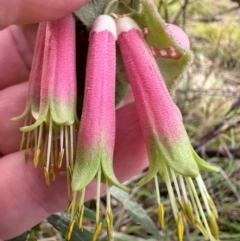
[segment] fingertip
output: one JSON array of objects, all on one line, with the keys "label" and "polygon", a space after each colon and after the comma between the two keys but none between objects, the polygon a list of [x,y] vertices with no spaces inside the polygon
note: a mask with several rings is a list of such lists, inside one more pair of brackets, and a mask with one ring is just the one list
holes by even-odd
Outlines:
[{"label": "fingertip", "polygon": [[35,23],[44,21],[53,20],[60,18],[76,10],[84,5],[91,0],[74,0],[70,1],[64,0],[66,1],[42,0],[41,1],[31,0],[0,0],[1,11],[0,18],[0,30],[12,24],[24,24]]}]

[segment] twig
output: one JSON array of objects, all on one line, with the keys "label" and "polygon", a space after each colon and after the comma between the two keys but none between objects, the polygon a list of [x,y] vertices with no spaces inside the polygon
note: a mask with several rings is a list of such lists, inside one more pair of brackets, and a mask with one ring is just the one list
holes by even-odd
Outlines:
[{"label": "twig", "polygon": [[187,5],[189,2],[189,0],[184,0],[179,9],[172,17],[170,21],[170,23],[174,24],[181,14],[186,9]]}]

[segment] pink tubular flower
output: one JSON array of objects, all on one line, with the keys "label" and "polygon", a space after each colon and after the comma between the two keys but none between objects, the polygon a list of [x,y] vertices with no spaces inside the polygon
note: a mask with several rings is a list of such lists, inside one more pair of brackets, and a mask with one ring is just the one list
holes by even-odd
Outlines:
[{"label": "pink tubular flower", "polygon": [[[73,195],[72,208],[72,220],[79,206],[79,228],[82,228],[82,221],[84,208],[83,204],[84,200],[85,187],[96,177],[97,181],[97,210],[96,221],[97,225],[93,240],[96,240],[101,229],[100,214],[100,183],[105,181],[107,188],[107,206],[106,223],[109,237],[112,224],[112,213],[110,205],[110,193],[107,185],[112,184],[125,190],[127,189],[120,184],[114,174],[112,164],[115,139],[115,74],[116,58],[115,54],[116,29],[115,22],[110,16],[102,15],[96,19],[90,32],[87,62],[85,86],[83,109],[81,117],[81,121],[77,143],[76,160],[73,172],[72,185]],[[67,237],[69,240],[71,233],[71,229],[75,221],[72,221],[70,225]],[[79,203],[76,201],[79,190],[81,192]]]},{"label": "pink tubular flower", "polygon": [[[183,216],[193,225],[199,228],[199,229],[207,239],[213,241],[218,239],[218,228],[216,222],[217,212],[212,200],[207,191],[200,174],[198,170],[217,171],[218,169],[208,164],[199,157],[193,149],[183,124],[182,116],[178,108],[173,101],[165,84],[151,51],[145,41],[141,31],[137,25],[131,18],[126,17],[119,18],[117,20],[118,42],[127,74],[133,91],[140,123],[147,146],[149,160],[150,164],[148,173],[138,184],[142,185],[154,178],[157,190],[159,223],[162,228],[164,228],[164,208],[161,202],[158,184],[157,174],[159,174],[163,181],[166,183],[174,215],[177,225],[177,234],[179,241],[183,240],[184,228]],[[193,179],[197,184],[207,213],[208,221],[204,213],[202,205],[195,189]],[[175,196],[173,187],[175,187],[176,197]]]},{"label": "pink tubular flower", "polygon": [[76,79],[75,56],[75,18],[70,14],[60,19],[44,23],[40,23],[37,39],[32,69],[30,75],[29,96],[26,110],[21,117],[26,117],[26,126],[21,128],[21,131],[28,132],[28,135],[26,148],[32,147],[35,151],[34,156],[34,165],[37,166],[40,160],[41,167],[44,168],[46,183],[50,186],[50,173],[54,181],[55,177],[55,167],[61,167],[64,151],[66,155],[66,165],[68,181],[68,192],[70,200],[70,182],[73,165],[74,153],[73,155],[74,145],[74,131],[77,119],[76,116]]}]

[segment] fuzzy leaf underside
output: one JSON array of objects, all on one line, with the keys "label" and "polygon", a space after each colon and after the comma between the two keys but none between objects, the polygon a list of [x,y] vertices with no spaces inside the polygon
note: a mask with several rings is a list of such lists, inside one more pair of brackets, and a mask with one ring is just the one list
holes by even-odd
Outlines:
[{"label": "fuzzy leaf underside", "polygon": [[126,193],[119,189],[115,187],[111,187],[110,191],[112,196],[122,203],[124,207],[127,211],[130,217],[135,223],[143,225],[147,230],[149,232],[153,234],[154,234],[154,236],[158,238],[158,241],[161,237],[157,228],[153,221],[150,218],[144,209],[138,204],[130,200],[129,194]]},{"label": "fuzzy leaf underside", "polygon": [[182,55],[179,59],[175,59],[156,57],[155,59],[163,76],[165,82],[169,90],[171,95],[174,95],[175,90],[179,82],[184,76],[188,68],[192,61],[192,52],[182,48],[170,34],[166,30],[166,25],[164,21],[159,14],[157,9],[155,5],[151,3],[147,0],[140,0],[142,5],[142,9],[141,13],[135,13],[131,16],[138,24],[141,28],[148,27],[149,29],[149,33],[145,39],[149,46],[154,46],[158,49],[165,49],[169,47],[173,47],[178,52]]},{"label": "fuzzy leaf underside", "polygon": [[103,14],[104,11],[106,7],[110,0],[92,0],[87,4],[82,7],[76,11],[75,10],[75,15],[81,20],[86,27],[90,29],[94,21],[99,15]]}]

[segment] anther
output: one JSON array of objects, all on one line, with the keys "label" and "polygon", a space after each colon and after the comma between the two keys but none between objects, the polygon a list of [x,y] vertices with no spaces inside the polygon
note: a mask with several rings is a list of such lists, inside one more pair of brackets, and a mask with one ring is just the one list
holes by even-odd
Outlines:
[{"label": "anther", "polygon": [[107,232],[108,238],[111,238],[112,234],[110,233],[112,233],[113,221],[113,216],[112,211],[109,207],[107,210],[107,214],[105,220],[106,220]]},{"label": "anther", "polygon": [[178,241],[183,241],[184,227],[183,217],[181,212],[178,212],[177,217],[177,231]]},{"label": "anther", "polygon": [[72,220],[69,225],[66,235],[66,239],[69,240],[71,239],[71,237],[73,229],[75,222],[75,220]]},{"label": "anther", "polygon": [[102,226],[102,222],[99,222],[96,227],[95,231],[92,238],[92,241],[96,241],[100,233]]},{"label": "anther", "polygon": [[49,173],[46,167],[44,167],[44,173],[45,179],[47,186],[51,186],[50,185]]},{"label": "anther", "polygon": [[81,231],[83,231],[83,221],[84,209],[85,209],[84,205],[82,205],[79,212],[78,219],[78,226]]},{"label": "anther", "polygon": [[34,162],[33,160],[34,164],[35,169],[38,165],[39,161],[39,157],[41,153],[40,149],[39,149],[35,151],[34,156]]},{"label": "anther", "polygon": [[59,153],[58,164],[59,169],[60,168],[62,164],[64,153],[64,149],[62,149]]},{"label": "anther", "polygon": [[213,236],[215,238],[218,240],[219,240],[219,231],[215,216],[216,215],[212,212],[208,217],[210,229]]},{"label": "anther", "polygon": [[164,225],[165,227],[164,222],[164,215],[165,211],[164,207],[162,203],[159,203],[158,206],[158,221],[161,228],[164,229]]}]

